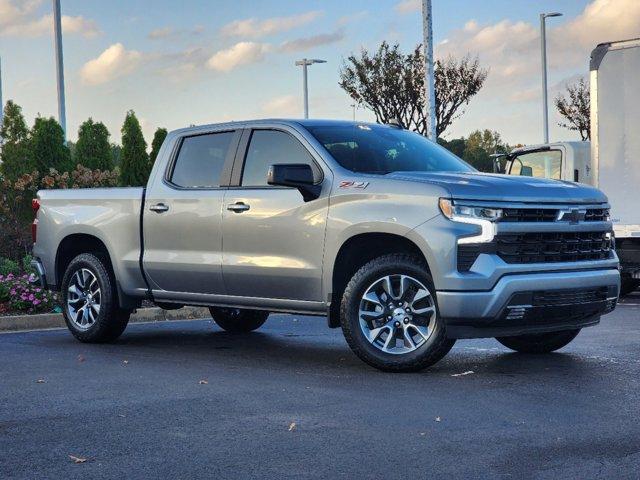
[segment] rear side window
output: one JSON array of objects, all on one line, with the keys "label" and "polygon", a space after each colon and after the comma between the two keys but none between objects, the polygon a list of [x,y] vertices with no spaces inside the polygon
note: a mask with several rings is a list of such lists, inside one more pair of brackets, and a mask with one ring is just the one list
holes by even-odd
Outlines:
[{"label": "rear side window", "polygon": [[273,130],[255,130],[252,134],[245,161],[242,178],[242,186],[267,186],[267,177],[270,166],[274,164],[290,163],[297,164],[309,164],[315,172],[316,168],[309,152],[299,141],[292,136],[284,132]]},{"label": "rear side window", "polygon": [[185,188],[196,188],[219,187],[220,177],[233,136],[235,132],[223,132],[210,134],[187,137],[183,139],[173,170],[170,180],[174,185]]}]

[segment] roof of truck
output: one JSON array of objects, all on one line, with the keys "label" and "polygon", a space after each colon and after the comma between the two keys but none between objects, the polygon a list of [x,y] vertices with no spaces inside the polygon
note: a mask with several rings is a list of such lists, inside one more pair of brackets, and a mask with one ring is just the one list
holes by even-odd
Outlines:
[{"label": "roof of truck", "polygon": [[514,148],[511,153],[532,151],[550,149],[561,146],[572,148],[576,150],[583,149],[590,149],[590,141],[581,141],[577,140],[575,141],[564,141],[554,142],[546,144],[539,144],[523,146],[523,147]]},{"label": "roof of truck", "polygon": [[[385,125],[371,122],[367,122],[346,120],[322,119],[297,119],[275,118],[267,118],[263,119],[246,120],[200,125],[194,125],[172,131],[171,133],[177,133],[194,132],[225,128],[237,128],[248,127],[256,125],[273,124],[280,124],[294,126],[312,127],[317,126],[339,126],[362,125],[368,125],[385,126]],[[392,125],[386,125],[390,128],[398,128]]]}]

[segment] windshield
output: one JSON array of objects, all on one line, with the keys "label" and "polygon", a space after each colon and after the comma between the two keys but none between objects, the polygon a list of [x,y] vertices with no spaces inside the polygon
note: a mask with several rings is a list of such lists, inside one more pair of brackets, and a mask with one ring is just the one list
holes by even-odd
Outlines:
[{"label": "windshield", "polygon": [[342,167],[354,172],[382,174],[403,171],[438,172],[460,172],[475,171],[472,167],[442,147],[413,132],[381,125],[355,125],[323,126],[307,126],[307,130],[322,144]]}]

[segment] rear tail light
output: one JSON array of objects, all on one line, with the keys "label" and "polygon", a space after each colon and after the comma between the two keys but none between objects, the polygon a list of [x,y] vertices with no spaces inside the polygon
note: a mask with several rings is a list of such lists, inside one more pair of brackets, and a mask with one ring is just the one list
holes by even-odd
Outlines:
[{"label": "rear tail light", "polygon": [[38,220],[37,215],[40,207],[40,203],[39,199],[35,198],[36,199],[32,199],[32,206],[34,217],[34,219],[32,223],[31,228],[32,239],[33,243],[36,243],[37,236],[37,232]]}]

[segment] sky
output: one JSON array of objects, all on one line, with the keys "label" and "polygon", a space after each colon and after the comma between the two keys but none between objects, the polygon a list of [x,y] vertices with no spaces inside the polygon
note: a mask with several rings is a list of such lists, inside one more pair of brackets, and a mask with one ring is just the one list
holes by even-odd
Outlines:
[{"label": "sky", "polygon": [[[62,0],[68,138],[75,141],[79,124],[90,117],[107,125],[113,142],[120,142],[120,130],[127,110],[135,110],[149,144],[156,127],[173,129],[185,126],[264,117],[302,117],[302,73],[295,61],[302,58],[321,58],[328,63],[309,66],[310,117],[350,120],[353,114],[352,101],[338,86],[340,66],[346,57],[363,49],[375,50],[383,40],[398,44],[407,52],[422,40],[421,0],[231,0],[108,0]],[[496,129],[509,144],[541,143],[542,132],[539,13],[559,11],[565,16],[547,19],[550,99],[581,77],[588,78],[589,53],[600,42],[640,37],[640,0],[433,0],[434,53],[436,58],[477,56],[482,66],[489,69],[487,81],[480,93],[465,108],[466,112],[444,133],[448,139],[466,136],[475,129]],[[51,0],[0,0],[0,52],[4,101],[11,99],[21,105],[29,125],[37,115],[57,116]],[[556,125],[559,120],[550,100],[550,140],[577,140],[576,134]],[[375,120],[371,113],[359,107],[355,118],[364,121]]]}]

